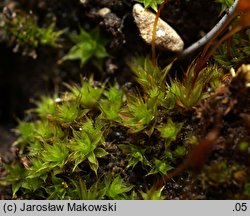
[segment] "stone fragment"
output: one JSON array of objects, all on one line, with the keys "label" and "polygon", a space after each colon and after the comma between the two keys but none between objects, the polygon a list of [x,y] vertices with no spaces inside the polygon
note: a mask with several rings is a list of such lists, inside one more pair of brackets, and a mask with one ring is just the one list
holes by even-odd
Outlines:
[{"label": "stone fragment", "polygon": [[87,0],[80,0],[81,5],[82,4],[85,4],[89,1]]},{"label": "stone fragment", "polygon": [[[157,24],[155,40],[156,47],[162,50],[170,51],[178,53],[179,52],[183,51],[184,43],[180,36],[179,36],[175,30],[164,21],[163,20],[159,18]],[[141,36],[143,39],[147,44],[151,44],[152,42],[152,35],[153,27],[156,15],[139,4],[135,4],[133,7],[133,15]]]},{"label": "stone fragment", "polygon": [[105,17],[107,14],[111,13],[111,10],[110,9],[105,7],[106,8],[103,8],[99,10],[98,9],[98,13],[101,17]]}]

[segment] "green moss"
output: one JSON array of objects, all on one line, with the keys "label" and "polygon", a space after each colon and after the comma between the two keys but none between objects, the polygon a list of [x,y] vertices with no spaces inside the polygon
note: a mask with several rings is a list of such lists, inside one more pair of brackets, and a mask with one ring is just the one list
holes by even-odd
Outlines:
[{"label": "green moss", "polygon": [[72,151],[70,160],[74,161],[75,166],[74,164],[73,172],[77,166],[81,163],[87,160],[89,165],[91,169],[97,173],[98,165],[99,167],[97,158],[99,158],[103,157],[107,154],[108,154],[102,147],[98,147],[104,143],[101,129],[99,125],[96,126],[95,127],[89,118],[82,126],[79,131],[73,131],[73,138],[70,143],[69,146],[70,150]]},{"label": "green moss", "polygon": [[143,3],[145,8],[149,8],[149,7],[151,8],[155,11],[159,10],[158,9],[158,5],[162,4],[164,1],[165,0],[133,0],[140,3]]},{"label": "green moss", "polygon": [[243,141],[239,143],[238,146],[239,150],[243,152],[247,152],[247,151],[249,147],[249,143],[245,141]]},{"label": "green moss", "polygon": [[108,56],[110,56],[109,55],[106,50],[105,45],[107,42],[103,37],[101,37],[99,28],[97,27],[89,32],[88,32],[82,28],[80,28],[80,33],[78,34],[72,34],[71,37],[72,43],[73,41],[75,45],[70,49],[69,53],[60,60],[60,64],[61,63],[66,60],[80,60],[80,65],[81,67],[87,63],[91,58],[93,58],[93,62],[97,68],[101,70],[102,66],[102,59]]},{"label": "green moss", "polygon": [[93,79],[91,78],[88,80],[83,80],[81,81],[81,85],[80,87],[76,85],[72,86],[68,86],[71,92],[72,93],[67,96],[70,98],[77,100],[79,104],[80,105],[84,108],[88,109],[89,108],[94,108],[97,104],[98,101],[104,90],[104,86],[99,87],[94,85],[93,84]]},{"label": "green moss", "polygon": [[221,4],[221,13],[227,8],[228,8],[235,2],[232,0],[214,0],[216,3]]},{"label": "green moss", "polygon": [[172,170],[173,168],[173,167],[169,165],[169,164],[162,160],[155,159],[154,164],[155,165],[151,167],[153,167],[147,175],[150,175],[160,173],[162,175],[166,175],[168,171]]},{"label": "green moss", "polygon": [[166,145],[167,148],[171,142],[176,140],[177,136],[181,129],[183,124],[181,123],[175,123],[169,118],[167,122],[168,123],[164,125],[157,128],[160,132],[161,133],[161,137],[163,137],[166,141],[165,145]]},{"label": "green moss", "polygon": [[75,194],[75,195],[71,195],[71,197],[77,197],[82,200],[99,200],[104,199],[106,191],[105,188],[100,181],[95,182],[90,188],[87,188],[85,181],[82,180],[82,178],[79,178],[79,180],[74,180],[72,179],[71,181],[75,187],[75,190],[72,191],[73,194]]},{"label": "green moss", "polygon": [[25,55],[29,55],[35,58],[37,57],[36,48],[43,46],[60,47],[59,41],[60,37],[64,32],[63,30],[59,31],[56,31],[55,26],[55,20],[52,20],[48,26],[40,27],[37,23],[35,15],[31,13],[28,14],[19,10],[15,11],[12,11],[10,16],[7,16],[6,13],[0,14],[0,22],[2,22],[2,26],[0,26],[0,29],[3,29],[3,32],[6,38],[11,37],[11,40],[8,41],[9,45],[13,47],[15,52],[20,51]]},{"label": "green moss", "polygon": [[16,193],[20,188],[25,179],[25,170],[23,166],[19,163],[14,164],[16,165],[5,165],[6,170],[8,171],[8,175],[5,180],[10,184],[11,184],[12,188],[12,193],[14,197]]},{"label": "green moss", "polygon": [[119,147],[122,151],[123,153],[127,155],[128,164],[126,168],[128,168],[127,169],[131,167],[133,168],[140,162],[142,166],[142,167],[146,168],[146,166],[151,166],[150,162],[147,159],[145,155],[145,151],[148,149],[141,149],[140,147],[133,145],[120,144]]},{"label": "green moss", "polygon": [[42,117],[47,117],[49,115],[54,115],[56,111],[56,103],[54,99],[48,96],[42,96],[39,102],[38,100],[36,103],[37,108],[35,109],[38,114],[39,117],[44,118]]},{"label": "green moss", "polygon": [[121,121],[121,119],[119,115],[120,109],[121,109],[124,95],[123,91],[120,89],[119,88],[117,84],[115,86],[111,86],[108,90],[104,92],[104,98],[101,99],[99,103],[99,107],[102,112],[102,118],[104,119],[111,120],[119,122]]},{"label": "green moss", "polygon": [[157,103],[150,103],[150,101],[144,101],[142,97],[138,95],[137,96],[131,95],[127,98],[127,106],[122,108],[121,113],[120,111],[120,116],[122,120],[122,124],[130,129],[131,132],[138,132],[142,130],[148,128],[149,130],[150,123],[154,120],[157,110]]},{"label": "green moss", "polygon": [[191,64],[184,76],[183,80],[181,81],[175,80],[171,80],[171,84],[168,85],[169,92],[176,101],[177,105],[186,109],[191,109],[197,105],[201,100],[206,98],[207,97],[208,97],[207,93],[206,88],[211,87],[215,90],[221,83],[222,75],[222,71],[220,70],[216,67],[206,67],[200,71],[196,80],[194,80],[196,75],[195,69],[195,65]]},{"label": "green moss", "polygon": [[[25,164],[17,159],[12,165],[6,166],[8,173],[5,184],[12,184],[14,197],[21,193],[25,198],[30,198],[32,193],[36,192],[36,198],[57,199],[160,199],[166,198],[166,194],[162,194],[164,188],[158,189],[152,187],[149,191],[145,185],[145,178],[152,182],[171,171],[181,159],[187,155],[190,143],[198,143],[197,134],[189,133],[185,136],[181,132],[187,130],[185,123],[175,119],[186,111],[190,112],[200,101],[210,96],[205,89],[210,87],[215,89],[220,83],[220,76],[218,70],[214,67],[205,68],[199,75],[197,82],[192,90],[193,69],[191,68],[182,81],[173,80],[167,84],[165,80],[171,65],[162,70],[158,67],[154,67],[148,58],[139,60],[138,65],[134,62],[132,67],[139,85],[137,90],[127,91],[120,88],[117,83],[107,86],[98,84],[91,79],[83,80],[80,85],[67,85],[68,91],[56,97],[42,97],[40,101],[36,102],[37,107],[30,113],[36,117],[33,122],[21,122],[17,128],[19,137],[15,144],[22,146],[18,158],[25,158]],[[205,170],[206,176],[202,180],[208,185],[220,185],[229,181],[234,170],[223,161],[210,164]],[[130,182],[133,175],[140,179],[138,183]],[[124,133],[127,137],[119,139],[119,133]],[[193,98],[184,97],[191,94]],[[142,189],[139,185],[144,185]]]},{"label": "green moss", "polygon": [[166,196],[162,195],[163,187],[161,188],[156,190],[154,189],[147,190],[146,192],[141,191],[140,194],[141,195],[143,200],[163,200],[166,198],[164,197]]},{"label": "green moss", "polygon": [[126,193],[132,190],[133,186],[129,185],[126,183],[124,181],[120,176],[118,176],[113,179],[112,180],[108,177],[105,182],[106,194],[109,198],[114,199],[125,199],[126,197]]},{"label": "green moss", "polygon": [[[23,168],[20,164],[16,166],[22,175],[12,179],[10,182],[15,186],[13,190],[14,194],[19,190],[26,191],[36,191],[42,196],[55,199],[65,199],[71,196],[90,197],[89,192],[98,189],[106,191],[101,197],[106,197],[114,199],[123,199],[127,197],[126,193],[134,187],[120,177],[110,173],[103,180],[106,184],[92,184],[88,190],[84,181],[89,178],[85,175],[80,174],[84,180],[77,182],[78,175],[85,170],[90,170],[88,175],[94,175],[98,178],[100,164],[99,160],[106,160],[109,156],[109,149],[105,142],[106,136],[111,125],[121,126],[128,129],[128,132],[132,134],[143,133],[150,135],[157,129],[160,133],[161,140],[165,140],[166,152],[163,152],[158,156],[145,156],[152,154],[153,146],[145,146],[146,140],[142,139],[140,146],[137,144],[122,144],[118,145],[122,152],[126,157],[125,161],[126,165],[126,172],[132,170],[136,167],[142,167],[149,176],[158,174],[163,175],[173,168],[171,164],[173,160],[166,161],[168,152],[172,155],[180,156],[182,152],[179,147],[173,154],[167,149],[170,143],[175,140],[182,127],[183,123],[175,123],[169,118],[165,124],[158,125],[157,121],[158,109],[162,106],[162,102],[167,95],[164,80],[160,75],[162,72],[157,66],[155,69],[147,58],[142,66],[133,67],[137,75],[138,81],[145,90],[145,98],[137,94],[126,94],[119,88],[117,84],[108,88],[102,85],[93,85],[93,79],[86,80],[82,80],[81,86],[67,86],[70,91],[55,99],[48,97],[42,97],[40,101],[36,103],[37,107],[34,111],[39,117],[37,121],[30,123],[21,122],[18,131],[20,135],[18,143],[22,143],[26,153],[28,162],[28,166]],[[68,173],[76,176],[70,181],[58,175]],[[163,70],[166,77],[170,67],[170,66]],[[149,77],[152,83],[149,85],[145,82]],[[92,198],[99,197],[96,193]],[[157,194],[155,197],[160,198]],[[52,177],[52,181],[48,180]],[[145,199],[147,195],[143,195]]]},{"label": "green moss", "polygon": [[249,200],[250,196],[250,183],[246,183],[244,186],[244,194]]},{"label": "green moss", "polygon": [[221,45],[215,53],[213,57],[215,59],[216,63],[223,67],[224,68],[228,69],[237,67],[238,65],[249,61],[250,47],[250,30],[246,30],[246,31],[241,32],[234,35],[233,36],[231,40],[230,44],[225,42]]}]

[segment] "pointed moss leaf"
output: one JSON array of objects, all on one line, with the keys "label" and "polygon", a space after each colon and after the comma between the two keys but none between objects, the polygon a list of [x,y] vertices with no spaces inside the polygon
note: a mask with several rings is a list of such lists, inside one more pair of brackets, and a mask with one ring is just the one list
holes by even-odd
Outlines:
[{"label": "pointed moss leaf", "polygon": [[102,148],[99,147],[95,149],[95,154],[97,158],[101,158],[107,155],[109,153]]},{"label": "pointed moss leaf", "polygon": [[[61,128],[58,126],[54,124],[52,124],[48,121],[47,120],[43,121],[39,121],[35,123],[35,127],[36,131],[35,132],[35,136],[38,140],[45,141],[45,142],[49,140],[49,139],[58,138],[62,137],[64,134]],[[34,143],[30,144],[33,145],[33,144]]]},{"label": "pointed moss leaf", "polygon": [[114,86],[109,88],[108,90],[104,91],[104,96],[107,98],[103,98],[99,103],[100,108],[105,118],[109,119],[110,120],[118,121],[120,120],[119,116],[119,112],[122,104],[123,94],[123,92],[118,88],[118,84]]},{"label": "pointed moss leaf", "polygon": [[93,45],[89,44],[78,44],[72,47],[67,55],[64,59],[71,60],[80,59],[80,66],[82,67],[91,57],[93,55],[92,50]]},{"label": "pointed moss leaf", "polygon": [[48,162],[54,165],[55,166],[63,167],[63,166],[66,162],[67,158],[69,154],[69,152],[64,142],[57,142],[52,145],[45,144],[45,150],[43,154],[43,160],[45,163]]},{"label": "pointed moss leaf", "polygon": [[96,51],[94,55],[98,58],[104,58],[108,56],[108,54],[105,47],[98,44],[96,46]]},{"label": "pointed moss leaf", "polygon": [[234,0],[214,0],[215,2],[221,4],[221,14],[224,10],[225,11],[226,8],[228,8],[233,4]]},{"label": "pointed moss leaf", "polygon": [[43,148],[43,147],[42,143],[38,141],[34,141],[33,143],[28,146],[29,154],[27,155],[32,156],[37,156],[42,152]]},{"label": "pointed moss leaf", "polygon": [[169,171],[173,169],[174,168],[165,162],[157,159],[155,159],[154,166],[147,175],[153,175],[151,174],[161,173],[159,174],[164,175]]},{"label": "pointed moss leaf", "polygon": [[95,152],[90,152],[88,155],[88,159],[90,163],[97,165],[98,165],[98,162],[94,153]]},{"label": "pointed moss leaf", "polygon": [[35,127],[34,123],[28,122],[20,122],[17,128],[17,131],[20,135],[21,142],[22,141],[26,143],[32,142],[34,138]]},{"label": "pointed moss leaf", "polygon": [[194,63],[189,66],[184,78],[181,82],[176,80],[171,80],[171,84],[169,85],[168,86],[170,94],[172,94],[177,104],[178,105],[186,109],[190,109],[197,105],[198,102],[202,99],[206,98],[208,95],[207,96],[207,91],[205,90],[207,86],[213,86],[217,85],[222,82],[221,81],[221,75],[224,73],[220,73],[216,67],[206,67],[202,69],[199,73],[195,83],[193,83],[194,78],[196,77],[195,65]]},{"label": "pointed moss leaf", "polygon": [[28,173],[26,178],[34,178],[39,177],[43,176],[41,177],[46,180],[48,173],[49,172],[53,169],[54,166],[52,166],[48,163],[45,163],[41,164],[41,166],[36,168],[32,167],[29,169],[27,173]]},{"label": "pointed moss leaf", "polygon": [[167,65],[163,70],[161,68],[156,65],[154,65],[149,57],[145,57],[147,58],[138,58],[134,59],[130,66],[136,77],[137,82],[140,84],[146,93],[152,90],[152,89],[156,89],[160,92],[164,90],[165,93],[165,79],[168,73],[171,68],[172,64]]},{"label": "pointed moss leaf", "polygon": [[93,80],[91,79],[88,80],[90,81],[82,80],[81,85],[80,87],[75,85],[76,86],[68,86],[72,93],[74,97],[78,100],[80,100],[81,105],[85,108],[94,108],[97,103],[100,97],[103,92],[104,88],[104,86],[100,87],[93,86]]},{"label": "pointed moss leaf", "polygon": [[157,108],[157,104],[149,103],[149,101],[144,101],[142,97],[138,96],[139,97],[131,96],[128,99],[128,103],[127,107],[120,111],[120,117],[122,118],[123,122],[124,125],[130,128],[130,130],[134,132],[138,132],[144,129],[149,126],[149,125],[154,118],[156,114]]},{"label": "pointed moss leaf", "polygon": [[[93,184],[92,184],[90,188],[87,188],[85,181],[81,178],[80,177],[78,182],[78,180],[71,179],[71,181],[73,184],[75,188],[74,193],[76,193],[76,198],[82,200],[99,200],[104,199],[105,191],[102,184],[98,181]],[[74,197],[72,194],[71,197]]]},{"label": "pointed moss leaf", "polygon": [[27,177],[26,177],[27,179],[32,178],[34,178],[39,177],[45,181],[47,177],[48,173],[51,169],[49,166],[40,159],[34,158],[32,158],[31,161],[32,166],[27,170]]},{"label": "pointed moss leaf", "polygon": [[99,165],[98,160],[97,160],[95,155],[94,152],[90,152],[92,153],[89,153],[88,158],[90,168],[97,174],[97,172]]},{"label": "pointed moss leaf", "polygon": [[95,124],[95,126],[92,121],[93,120],[87,119],[87,121],[82,125],[82,129],[89,137],[94,146],[96,146],[102,143],[103,141],[103,134],[101,128],[102,130],[103,125],[99,124]]},{"label": "pointed moss leaf", "polygon": [[85,159],[85,157],[78,156],[73,160],[75,160],[75,164],[72,170],[74,172],[79,164],[83,162]]},{"label": "pointed moss leaf", "polygon": [[45,189],[48,194],[49,195],[47,199],[60,199],[60,200],[64,199],[68,199],[67,195],[67,191],[69,190],[68,184],[61,178],[57,177],[54,175],[52,175],[52,184],[51,186],[47,186]]},{"label": "pointed moss leaf", "polygon": [[143,158],[144,159],[142,154],[140,153],[142,152],[136,152],[134,153],[133,153],[132,157],[129,159],[128,163],[127,168],[132,167],[133,169],[138,162],[143,162]]},{"label": "pointed moss leaf", "polygon": [[41,178],[28,178],[30,179],[25,179],[27,180],[22,183],[22,188],[25,188],[26,189],[34,192],[35,191],[43,185],[45,183],[43,183]]},{"label": "pointed moss leaf", "polygon": [[149,8],[149,7],[153,9],[153,10],[157,12],[158,8],[158,5],[162,4],[164,1],[165,0],[134,0],[140,3],[143,3],[145,8]]},{"label": "pointed moss leaf", "polygon": [[185,153],[187,152],[184,146],[177,146],[177,147],[174,152],[175,156],[177,157],[181,157],[187,154]]},{"label": "pointed moss leaf", "polygon": [[76,103],[72,103],[66,102],[68,103],[63,103],[62,105],[57,107],[57,111],[56,116],[62,123],[70,123],[74,121],[79,117],[80,117],[81,113],[81,109],[79,109],[79,105]]},{"label": "pointed moss leaf", "polygon": [[72,151],[71,158],[75,161],[75,165],[73,169],[73,171],[74,171],[78,164],[79,164],[87,159],[92,170],[96,172],[97,172],[98,166],[98,162],[96,158],[98,156],[102,156],[106,153],[96,146],[103,144],[102,143],[103,139],[101,128],[99,125],[94,126],[91,120],[87,118],[87,120],[82,126],[81,131],[73,131],[74,137],[71,141],[70,146],[69,146]]},{"label": "pointed moss leaf", "polygon": [[58,31],[56,33],[55,28],[55,24],[54,22],[46,28],[42,28],[38,29],[39,34],[41,39],[40,38],[40,43],[44,45],[47,45],[55,47],[60,47],[59,43],[58,45],[58,40],[60,36],[64,33],[64,30]]},{"label": "pointed moss leaf", "polygon": [[73,171],[75,170],[77,166],[88,158],[88,154],[89,154],[93,151],[95,147],[91,145],[91,144],[90,140],[88,136],[86,136],[81,139],[82,140],[73,140],[73,141],[70,146],[73,152],[71,155],[72,159],[75,161],[75,165],[73,169]]},{"label": "pointed moss leaf", "polygon": [[165,154],[164,157],[165,159],[169,159],[170,161],[174,161],[174,159],[173,152],[171,150],[167,150],[164,154]]},{"label": "pointed moss leaf", "polygon": [[149,161],[147,159],[144,154],[146,150],[147,149],[142,149],[134,145],[129,145],[121,144],[117,146],[121,149],[123,153],[127,155],[127,157],[128,163],[127,168],[131,167],[134,168],[140,161],[143,167],[144,169],[145,167],[146,166],[151,166]]},{"label": "pointed moss leaf", "polygon": [[37,107],[36,110],[36,111],[40,117],[47,117],[50,113],[50,115],[54,115],[56,111],[56,105],[54,100],[53,99],[53,98],[47,96],[43,96],[40,101],[36,102]]},{"label": "pointed moss leaf", "polygon": [[16,182],[18,183],[13,183],[12,186],[12,195],[14,198],[15,195],[22,185],[22,182]]},{"label": "pointed moss leaf", "polygon": [[165,198],[166,197],[162,195],[162,192],[165,186],[163,186],[163,187],[156,190],[155,188],[152,188],[146,192],[142,192],[142,191],[140,192],[144,200],[164,200]]},{"label": "pointed moss leaf", "polygon": [[9,165],[5,165],[5,168],[8,172],[8,176],[6,178],[7,181],[11,183],[12,187],[12,191],[14,197],[16,193],[19,190],[22,185],[23,180],[24,181],[26,174],[24,168],[21,164],[17,163],[16,164],[11,166]]},{"label": "pointed moss leaf", "polygon": [[183,123],[174,123],[169,117],[167,124],[166,124],[162,127],[157,128],[161,133],[161,135],[162,137],[171,141],[174,141],[176,139],[177,135],[180,131],[182,127]]},{"label": "pointed moss leaf", "polygon": [[120,176],[117,176],[109,185],[107,189],[106,194],[109,198],[116,199],[121,199],[124,195],[125,197],[125,193],[129,192],[133,187],[134,186],[128,186]]},{"label": "pointed moss leaf", "polygon": [[74,132],[74,137],[76,138],[72,140],[71,149],[75,152],[79,152],[84,156],[88,155],[89,153],[95,149],[95,147],[92,143],[89,137],[85,131],[82,131],[78,132]]}]

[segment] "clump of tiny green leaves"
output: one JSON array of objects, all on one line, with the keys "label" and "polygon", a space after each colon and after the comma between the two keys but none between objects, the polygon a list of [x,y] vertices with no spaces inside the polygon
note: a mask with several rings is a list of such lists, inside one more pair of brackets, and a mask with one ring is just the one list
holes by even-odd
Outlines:
[{"label": "clump of tiny green leaves", "polygon": [[214,0],[216,3],[221,4],[221,13],[227,8],[229,8],[234,2],[234,0]]},{"label": "clump of tiny green leaves", "polygon": [[[16,161],[12,166],[6,165],[9,174],[6,180],[12,185],[13,197],[18,192],[22,192],[24,197],[28,198],[30,194],[36,192],[37,198],[61,199],[98,198],[109,198],[118,199],[125,198],[127,193],[132,189],[132,185],[126,182],[119,177],[110,175],[101,182],[103,183],[98,183],[99,160],[104,158],[110,153],[105,150],[106,145],[104,135],[106,128],[103,119],[110,120],[115,122],[117,119],[123,93],[117,84],[106,90],[103,85],[95,85],[92,79],[87,80],[82,80],[81,86],[68,86],[69,91],[60,97],[55,97],[43,96],[40,101],[36,102],[37,107],[33,114],[38,116],[38,120],[34,122],[23,122],[22,120],[16,130],[19,135],[19,139],[14,143],[20,147],[20,154],[25,164]],[[96,178],[97,181],[85,183],[86,179],[92,179]],[[116,108],[112,109],[111,106],[112,102],[116,103]],[[89,191],[97,193],[91,196]],[[112,110],[112,115],[107,113]],[[100,113],[92,116],[95,112]]]},{"label": "clump of tiny green leaves", "polygon": [[130,131],[137,132],[144,130],[148,134],[152,134],[157,118],[158,108],[162,106],[167,109],[173,108],[171,104],[172,102],[166,99],[166,90],[165,79],[171,67],[171,64],[166,67],[162,70],[157,66],[153,65],[149,58],[138,58],[130,65],[136,77],[137,82],[138,82],[143,90],[143,95],[137,91],[136,93],[127,95],[127,106],[122,108],[120,114],[121,119],[122,117],[122,123],[130,129]]},{"label": "clump of tiny green leaves", "polygon": [[[80,85],[67,85],[68,91],[61,95],[44,96],[38,101],[32,115],[36,115],[36,121],[30,122],[21,121],[16,129],[19,136],[15,143],[20,149],[19,153],[22,160],[16,161],[11,165],[5,165],[9,174],[5,180],[12,185],[13,198],[21,194],[25,198],[30,198],[35,191],[36,198],[63,199],[129,199],[142,197],[146,199],[146,195],[127,180],[123,179],[118,171],[106,170],[105,164],[109,163],[109,159],[113,153],[109,148],[110,144],[107,140],[114,127],[121,127],[129,133],[135,135],[139,133],[150,135],[156,130],[160,132],[163,146],[165,142],[169,144],[177,139],[182,123],[173,122],[169,119],[167,123],[159,126],[157,122],[158,109],[165,106],[166,89],[165,78],[171,66],[167,67],[163,70],[153,66],[150,60],[141,58],[133,63],[132,67],[143,92],[134,95],[121,89],[118,84],[108,86],[94,82],[93,78],[82,80]],[[173,168],[170,164],[173,160],[163,151],[156,158],[152,154],[153,146],[146,145],[147,139],[143,139],[138,143],[112,143],[117,146],[117,150],[123,155],[125,163],[123,169],[127,172],[132,171],[137,167],[141,167],[146,176],[163,175]]]},{"label": "clump of tiny green leaves", "polygon": [[151,8],[155,11],[157,12],[158,9],[158,5],[162,4],[164,1],[165,0],[135,0],[135,1],[143,4],[145,8]]},{"label": "clump of tiny green leaves", "polygon": [[171,97],[175,99],[177,105],[186,109],[191,109],[196,106],[199,102],[200,101],[208,96],[206,89],[209,87],[214,90],[220,85],[222,77],[222,71],[215,66],[212,66],[206,67],[201,71],[199,73],[197,78],[194,83],[195,72],[195,64],[191,64],[184,76],[183,80],[181,81],[171,79],[171,83],[169,84],[168,85],[169,94],[172,95]]},{"label": "clump of tiny green leaves", "polygon": [[[6,7],[4,11],[0,16],[0,31],[3,35],[2,38],[8,40],[10,46],[14,47],[13,50],[15,52],[21,51],[23,55],[29,55],[34,58],[37,58],[36,50],[39,46],[43,46],[60,47],[59,41],[60,37],[64,32],[63,30],[59,31],[56,31],[55,26],[55,20],[52,20],[51,24],[47,26],[43,27],[38,26],[35,15],[31,13],[29,14],[24,12],[20,12],[11,11]],[[9,39],[7,38],[12,37]]]},{"label": "clump of tiny green leaves", "polygon": [[230,43],[224,43],[220,45],[218,49],[215,53],[213,57],[218,64],[227,69],[234,68],[243,63],[249,61],[250,49],[250,31],[249,29],[247,30],[233,35]]},{"label": "clump of tiny green leaves", "polygon": [[[156,178],[166,174],[175,167],[176,158],[186,155],[186,148],[177,144],[184,123],[172,119],[171,113],[178,112],[178,108],[189,109],[197,104],[200,99],[204,97],[204,89],[206,85],[212,86],[217,78],[214,74],[216,70],[211,68],[202,73],[205,78],[198,77],[197,85],[201,85],[193,89],[193,101],[189,102],[185,96],[190,92],[192,73],[188,72],[190,77],[185,77],[183,82],[172,80],[168,85],[165,80],[171,67],[171,64],[163,69],[153,65],[149,58],[139,58],[130,64],[138,85],[136,90],[127,92],[116,83],[108,86],[95,82],[92,77],[88,79],[82,79],[80,85],[67,85],[68,91],[61,95],[44,96],[38,101],[32,115],[36,116],[35,121],[31,122],[20,121],[19,125],[16,130],[19,136],[15,143],[19,148],[19,160],[5,166],[8,173],[5,184],[11,184],[14,198],[20,194],[25,198],[68,199],[161,199],[165,197],[162,193],[163,188],[155,191],[138,187],[130,182],[129,174],[135,170],[135,175],[142,175],[146,178]],[[113,133],[119,133],[119,128],[126,132],[128,137],[135,137],[132,139],[128,138],[118,142],[116,138],[110,138]],[[156,136],[161,148],[155,150],[155,144],[151,138]],[[115,161],[116,167],[110,166],[111,161]]]},{"label": "clump of tiny green leaves", "polygon": [[80,60],[80,65],[81,67],[85,65],[91,58],[93,63],[98,69],[101,69],[102,63],[103,58],[107,57],[109,55],[106,50],[105,46],[107,42],[107,41],[102,35],[101,37],[100,31],[98,27],[97,27],[88,32],[82,28],[80,28],[80,30],[79,34],[72,34],[71,33],[70,38],[75,45],[70,49],[68,54],[65,56],[59,61],[60,63],[66,60]]}]

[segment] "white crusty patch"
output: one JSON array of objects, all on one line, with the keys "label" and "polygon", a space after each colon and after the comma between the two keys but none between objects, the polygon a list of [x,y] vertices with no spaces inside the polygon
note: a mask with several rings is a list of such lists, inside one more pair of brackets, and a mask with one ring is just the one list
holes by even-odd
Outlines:
[{"label": "white crusty patch", "polygon": [[[175,52],[180,52],[183,50],[184,44],[183,40],[181,38],[173,28],[166,23],[166,22],[159,18],[158,21],[156,29],[156,33],[155,42],[156,46],[161,49],[164,50]],[[139,4],[135,4],[133,7],[133,15],[141,36],[146,43],[151,44],[152,42],[152,35],[153,27],[156,15],[143,7],[143,6]]]},{"label": "white crusty patch", "polygon": [[164,30],[160,29],[156,31],[156,37],[164,37],[166,34]]}]

